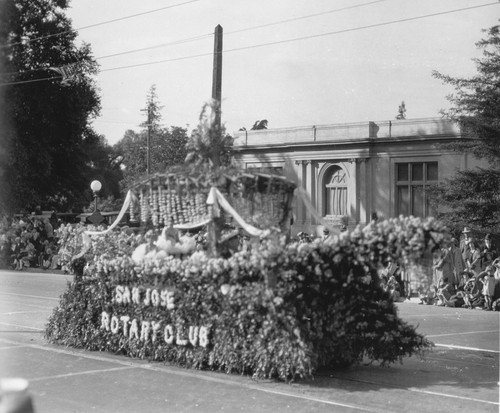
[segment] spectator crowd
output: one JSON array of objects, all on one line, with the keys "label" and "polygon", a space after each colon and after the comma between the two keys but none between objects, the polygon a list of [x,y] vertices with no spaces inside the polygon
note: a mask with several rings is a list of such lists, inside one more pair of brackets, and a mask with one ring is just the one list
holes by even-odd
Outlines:
[{"label": "spectator crowd", "polygon": [[464,227],[460,241],[453,239],[449,247],[440,249],[434,252],[432,264],[432,283],[430,291],[419,293],[421,304],[431,304],[439,306],[474,308],[479,308],[489,311],[493,310],[500,311],[500,258],[498,246],[494,242],[492,235],[487,233],[482,239],[473,238],[470,228]]}]

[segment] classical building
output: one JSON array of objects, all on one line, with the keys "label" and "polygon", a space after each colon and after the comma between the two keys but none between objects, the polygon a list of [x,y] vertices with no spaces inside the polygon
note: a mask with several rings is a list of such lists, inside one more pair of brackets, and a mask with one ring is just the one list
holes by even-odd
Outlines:
[{"label": "classical building", "polygon": [[[328,220],[335,226],[346,225],[351,228],[359,224],[367,224],[374,216],[385,218],[406,215],[425,217],[435,214],[426,193],[426,187],[454,175],[457,170],[470,169],[483,164],[469,154],[461,154],[445,149],[442,144],[465,138],[456,125],[440,118],[383,121],[248,131],[235,132],[235,156],[247,169],[257,171],[273,170],[295,180],[308,194],[312,205],[322,218]],[[295,206],[294,233],[301,231],[319,234],[322,226],[306,202],[298,201]]]}]

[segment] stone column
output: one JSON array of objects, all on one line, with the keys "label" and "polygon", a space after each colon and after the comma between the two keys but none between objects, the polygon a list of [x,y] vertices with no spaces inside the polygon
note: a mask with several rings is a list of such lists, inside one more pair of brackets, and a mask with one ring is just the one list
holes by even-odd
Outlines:
[{"label": "stone column", "polygon": [[[296,205],[295,215],[296,221],[294,224],[295,226],[302,227],[304,223],[305,219],[305,207],[302,201],[299,200]],[[301,161],[295,161],[295,165],[297,165],[297,173],[298,181],[299,186],[305,189],[306,183],[305,168],[304,161],[300,160]]]},{"label": "stone column", "polygon": [[357,197],[357,206],[359,213],[359,222],[362,224],[367,224],[370,220],[370,209],[369,200],[370,190],[369,177],[367,165],[367,158],[361,158],[357,160],[359,171],[359,181]]},{"label": "stone column", "polygon": [[[304,183],[305,183],[304,188],[309,196],[310,199],[313,206],[315,207],[316,201],[312,195],[313,187],[313,181],[314,179],[312,165],[311,161],[306,160],[303,161]],[[312,216],[310,212],[305,208],[305,212],[304,223],[306,227],[310,227],[312,220]]]},{"label": "stone column", "polygon": [[348,225],[351,226],[358,223],[359,221],[358,196],[359,189],[357,167],[358,159],[353,158],[348,160],[350,168],[350,175],[348,183]]}]

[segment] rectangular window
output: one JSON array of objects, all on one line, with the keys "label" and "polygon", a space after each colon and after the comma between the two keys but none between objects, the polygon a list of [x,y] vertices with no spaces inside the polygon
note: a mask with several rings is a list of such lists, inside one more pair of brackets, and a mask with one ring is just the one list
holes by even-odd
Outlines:
[{"label": "rectangular window", "polygon": [[424,217],[430,216],[434,211],[431,210],[426,194],[426,187],[430,185],[438,182],[438,162],[416,162],[414,163],[396,163],[396,211],[397,215]]},{"label": "rectangular window", "polygon": [[407,164],[398,164],[396,165],[397,169],[397,180],[400,181],[408,181],[408,169],[409,169]]}]

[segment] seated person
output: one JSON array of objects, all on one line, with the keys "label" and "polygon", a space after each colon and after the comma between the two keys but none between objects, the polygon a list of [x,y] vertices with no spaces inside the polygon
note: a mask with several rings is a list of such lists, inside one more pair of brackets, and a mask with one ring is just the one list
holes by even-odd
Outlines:
[{"label": "seated person", "polygon": [[443,277],[440,282],[437,292],[438,302],[434,305],[445,306],[452,295],[455,291],[453,286],[449,281],[448,277]]},{"label": "seated person", "polygon": [[419,304],[433,305],[436,301],[437,297],[437,287],[433,285],[429,291],[425,292],[421,289],[418,290],[419,299],[422,301]]},{"label": "seated person", "polygon": [[24,245],[21,239],[21,237],[16,237],[13,244],[11,246],[11,255],[12,265],[15,270],[21,270],[23,265],[22,261],[23,255]]},{"label": "seated person", "polygon": [[459,282],[458,289],[463,291],[465,286],[467,283],[474,275],[471,271],[465,270],[459,274],[460,277]]},{"label": "seated person", "polygon": [[462,271],[460,275],[459,285],[454,294],[453,293],[446,303],[446,306],[451,307],[462,307],[466,304],[464,299],[465,295],[464,287],[468,281],[473,275],[471,272],[466,271]]},{"label": "seated person", "polygon": [[484,304],[484,299],[482,293],[482,283],[474,277],[471,277],[468,281],[464,287],[464,300],[465,304],[462,306],[471,309],[477,307],[482,307]]},{"label": "seated person", "polygon": [[53,254],[51,249],[50,246],[47,245],[47,246],[41,257],[42,257],[41,267],[45,270],[49,269],[51,267]]},{"label": "seated person", "polygon": [[22,267],[31,267],[36,265],[37,259],[36,254],[36,250],[34,245],[29,238],[28,240],[27,238],[25,247],[23,251],[22,263]]},{"label": "seated person", "polygon": [[464,291],[458,290],[457,290],[455,294],[454,294],[449,298],[445,304],[448,307],[462,307],[466,304],[464,299],[465,295]]}]

